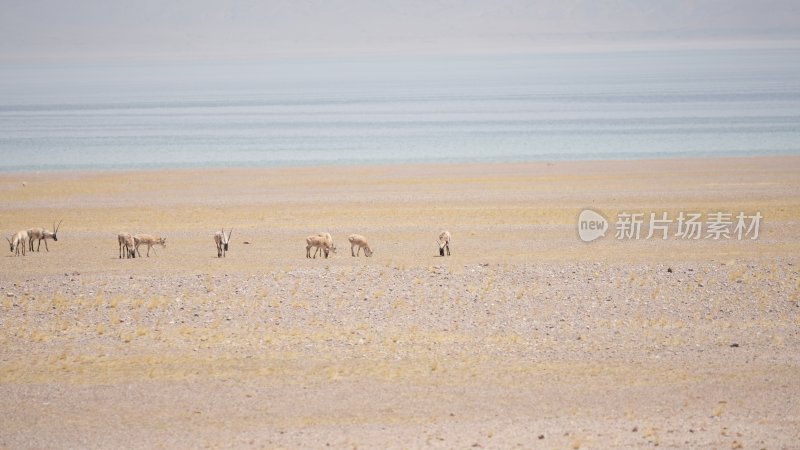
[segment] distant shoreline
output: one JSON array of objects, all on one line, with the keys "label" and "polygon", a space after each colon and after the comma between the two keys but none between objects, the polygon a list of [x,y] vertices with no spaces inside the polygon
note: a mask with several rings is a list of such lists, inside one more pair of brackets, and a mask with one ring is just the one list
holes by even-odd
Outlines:
[{"label": "distant shoreline", "polygon": [[153,166],[113,166],[92,168],[84,166],[31,168],[17,169],[0,167],[0,176],[16,175],[57,174],[78,174],[82,173],[97,174],[106,172],[121,173],[189,171],[252,170],[279,170],[339,168],[368,168],[372,167],[384,169],[393,167],[456,166],[473,166],[480,165],[497,166],[527,164],[534,165],[614,163],[634,163],[690,161],[699,162],[721,160],[759,159],[768,158],[800,158],[800,148],[795,152],[780,152],[757,155],[745,155],[727,154],[716,156],[702,155],[666,155],[662,157],[647,156],[624,158],[591,158],[539,159],[529,158],[514,160],[453,160],[443,161],[439,160],[417,161],[412,160],[395,162],[378,160],[361,162],[352,161],[330,162],[311,162],[304,164],[293,162],[270,164],[248,164],[244,163],[220,164],[181,164]]}]

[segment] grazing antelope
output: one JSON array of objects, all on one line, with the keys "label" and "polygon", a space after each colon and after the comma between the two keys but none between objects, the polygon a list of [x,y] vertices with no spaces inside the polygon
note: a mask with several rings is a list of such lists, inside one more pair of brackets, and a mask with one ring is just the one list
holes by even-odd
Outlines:
[{"label": "grazing antelope", "polygon": [[448,256],[450,256],[449,244],[451,240],[451,236],[449,231],[443,231],[439,236],[437,243],[439,247],[439,252],[440,256],[445,256],[445,248]]},{"label": "grazing antelope", "polygon": [[29,249],[32,253],[34,251],[33,246],[34,241],[37,240],[38,244],[36,251],[38,252],[40,250],[41,242],[44,241],[47,250],[49,253],[49,249],[47,245],[47,239],[53,239],[54,241],[58,241],[57,235],[58,229],[63,219],[56,225],[54,221],[53,233],[46,229],[40,228],[35,228],[27,230],[29,237]]},{"label": "grazing antelope", "polygon": [[125,251],[125,258],[136,258],[135,247],[135,242],[133,236],[129,233],[123,232],[118,234],[119,252],[119,259],[123,258],[123,247]]},{"label": "grazing antelope", "polygon": [[[360,254],[361,249],[364,248],[365,256],[368,257],[372,256],[373,252],[364,236],[356,234],[353,234],[348,237],[348,240],[351,244],[351,255],[354,257]],[[354,247],[358,246],[358,252],[354,253]]]},{"label": "grazing antelope", "polygon": [[336,249],[331,236],[329,233],[320,233],[320,234],[307,237],[306,240],[307,245],[306,247],[307,253],[306,257],[311,259],[310,248],[315,246],[315,252],[312,258],[316,258],[317,253],[321,251],[321,254],[324,254],[325,258],[328,258],[330,250],[331,251],[336,254]]},{"label": "grazing antelope", "polygon": [[26,245],[28,240],[27,230],[23,230],[16,233],[11,239],[7,238],[10,245],[10,251],[19,257],[21,247],[22,251],[22,255],[25,256],[26,249]]},{"label": "grazing antelope", "polygon": [[224,228],[219,232],[214,233],[214,240],[216,244],[218,253],[218,257],[225,257],[225,255],[228,250],[229,243],[231,234],[232,234],[232,229],[228,232],[227,238],[224,232]]},{"label": "grazing antelope", "polygon": [[[157,237],[147,234],[138,234],[133,236],[134,242],[134,246],[135,250],[139,257],[141,257],[139,250],[139,246],[143,244],[147,245],[148,249],[146,257],[149,257],[149,252],[151,248],[155,245],[161,245],[164,249],[166,246],[166,238]],[[155,255],[155,249],[153,249]]]}]

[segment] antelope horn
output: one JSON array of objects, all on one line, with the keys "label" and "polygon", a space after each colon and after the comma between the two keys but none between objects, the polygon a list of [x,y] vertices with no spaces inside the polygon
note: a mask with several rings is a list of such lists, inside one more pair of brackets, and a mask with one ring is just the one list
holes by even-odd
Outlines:
[{"label": "antelope horn", "polygon": [[[63,219],[61,219],[58,224],[58,225],[53,228],[55,228],[54,233],[57,233],[58,229],[63,221]],[[55,221],[54,224],[55,226]]]},{"label": "antelope horn", "polygon": [[230,241],[230,237],[232,233],[232,228],[231,228],[228,235],[228,241]]}]

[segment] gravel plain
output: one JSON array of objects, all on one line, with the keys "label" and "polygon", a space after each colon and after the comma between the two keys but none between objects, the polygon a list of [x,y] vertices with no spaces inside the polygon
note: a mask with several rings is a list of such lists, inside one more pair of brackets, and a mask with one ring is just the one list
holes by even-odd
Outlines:
[{"label": "gravel plain", "polygon": [[[65,217],[62,236],[45,251],[0,260],[0,448],[654,448],[798,448],[800,433],[800,274],[797,267],[800,157],[716,160],[428,167],[335,169],[318,168],[240,171],[1,175],[0,219],[4,230]],[[578,241],[574,221],[582,207],[591,206],[612,215],[623,209],[675,211],[682,208],[751,210],[755,204],[767,217],[759,241]],[[118,231],[161,232],[169,243],[148,258],[118,259],[115,236]],[[305,259],[304,236],[330,229],[339,251],[329,259]],[[374,258],[352,258],[345,243],[348,231],[366,235],[375,248]],[[222,225],[235,228],[228,257],[217,259],[211,234]],[[433,240],[445,226],[453,233],[453,257],[438,258]],[[56,199],[39,199],[36,189],[59,191]],[[132,208],[113,204],[116,198],[131,202]],[[629,183],[619,184],[619,172],[628,173]]]}]

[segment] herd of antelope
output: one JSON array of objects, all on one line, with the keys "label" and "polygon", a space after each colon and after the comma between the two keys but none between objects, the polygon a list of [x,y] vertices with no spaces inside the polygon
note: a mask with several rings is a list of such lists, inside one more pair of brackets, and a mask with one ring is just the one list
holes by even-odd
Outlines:
[{"label": "herd of antelope", "polygon": [[[62,221],[56,225],[54,221],[52,232],[44,228],[35,228],[19,231],[10,238],[6,238],[10,245],[10,251],[17,256],[26,254],[26,246],[33,253],[35,240],[38,244],[36,249],[38,253],[43,240],[48,253],[47,239],[58,241],[57,234]],[[155,253],[154,246],[159,244],[162,248],[166,248],[166,238],[145,234],[139,234],[133,235],[126,232],[118,233],[117,239],[119,247],[119,259],[141,257],[139,248],[142,244],[147,246],[146,256],[148,257],[151,250]],[[332,237],[329,233],[325,232],[306,237],[306,258],[316,258],[317,254],[328,258],[330,253],[337,253]],[[364,236],[357,234],[351,234],[348,238],[351,248],[351,256],[358,257],[363,249],[365,257],[371,257],[374,251]],[[217,232],[213,236],[217,251],[217,257],[225,257],[228,250],[232,232],[232,228],[226,235],[224,228]],[[450,256],[450,246],[451,236],[448,231],[443,231],[436,240],[440,256]],[[313,257],[311,253],[311,247],[315,248]]]},{"label": "herd of antelope", "polygon": [[59,221],[57,226],[54,221],[52,232],[44,228],[33,228],[19,231],[10,238],[6,238],[10,245],[10,251],[19,257],[20,251],[24,257],[26,253],[26,246],[29,247],[29,251],[34,252],[33,246],[36,240],[37,244],[36,252],[40,251],[41,241],[45,242],[46,251],[50,252],[46,240],[51,239],[58,242],[57,233],[62,221]]},{"label": "herd of antelope", "polygon": [[[154,245],[161,245],[164,249],[166,246],[166,238],[157,237],[147,234],[142,234],[132,235],[126,232],[118,233],[119,254],[119,258],[123,258],[123,250],[126,258],[134,258],[138,255],[140,258],[139,245],[146,245],[148,250],[145,256],[149,257],[149,252]],[[155,249],[152,249],[155,255]]]}]

